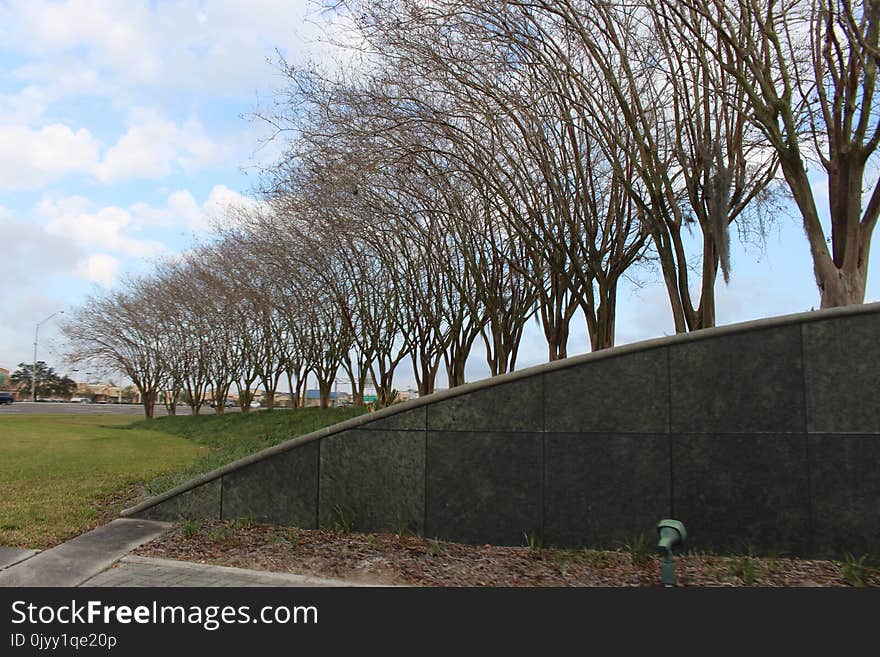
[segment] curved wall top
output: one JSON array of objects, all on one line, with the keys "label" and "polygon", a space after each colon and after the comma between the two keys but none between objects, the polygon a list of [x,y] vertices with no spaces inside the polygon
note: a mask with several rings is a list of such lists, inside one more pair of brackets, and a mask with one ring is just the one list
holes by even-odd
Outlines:
[{"label": "curved wall top", "polygon": [[[524,532],[542,534],[546,544],[605,546],[649,530],[663,516],[681,517],[697,545],[714,549],[768,549],[803,554],[838,554],[841,550],[880,553],[880,373],[880,303],[763,319],[634,343],[536,366],[418,398],[296,438],[220,468],[124,511],[122,515],[233,517],[237,514],[307,526],[322,526],[340,511],[351,514],[358,529],[407,529],[421,534],[461,540],[520,544]],[[815,537],[822,528],[832,533],[823,539]]]}]

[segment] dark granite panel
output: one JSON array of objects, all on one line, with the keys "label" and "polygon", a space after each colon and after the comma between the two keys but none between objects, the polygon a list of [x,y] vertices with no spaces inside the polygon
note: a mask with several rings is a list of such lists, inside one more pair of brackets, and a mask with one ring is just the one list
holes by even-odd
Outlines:
[{"label": "dark granite panel", "polygon": [[426,426],[426,406],[422,406],[410,410],[399,413],[364,424],[359,428],[370,430],[419,430],[424,431]]},{"label": "dark granite panel", "polygon": [[800,327],[795,325],[748,332],[670,346],[672,433],[801,433],[805,432]]},{"label": "dark granite panel", "polygon": [[141,518],[156,520],[200,519],[220,519],[221,491],[221,480],[217,478],[168,499],[156,505],[137,514]]},{"label": "dark granite panel", "polygon": [[350,523],[356,531],[404,530],[411,533],[422,534],[424,527],[425,473],[425,432],[401,431],[352,430],[323,439],[320,452],[320,496],[319,521],[321,527],[331,527],[338,523]]},{"label": "dark granite panel", "polygon": [[856,557],[868,554],[874,563],[880,563],[880,436],[835,435],[809,436],[815,544],[816,555],[842,559],[847,552]]},{"label": "dark granite panel", "polygon": [[223,497],[222,514],[224,519],[251,517],[258,522],[285,524],[306,528],[316,528],[317,521],[318,441],[314,441],[228,473],[223,478]]},{"label": "dark granite panel", "polygon": [[545,374],[546,430],[556,432],[633,432],[652,433],[667,432],[669,427],[668,360],[665,349],[655,349],[577,365]]},{"label": "dark granite panel", "polygon": [[691,549],[743,553],[752,548],[756,554],[767,553],[801,555],[809,553],[811,538],[809,514],[809,492],[806,435],[694,435],[672,436],[673,480],[673,516],[685,523],[688,533],[688,544]]},{"label": "dark granite panel", "polygon": [[880,314],[874,313],[803,324],[805,370],[808,417],[808,432],[849,433],[880,433],[880,339]]},{"label": "dark granite panel", "polygon": [[653,540],[657,521],[670,515],[670,477],[669,436],[664,434],[546,434],[545,453],[545,518],[544,527],[546,544],[565,546],[618,547],[642,533]]},{"label": "dark granite panel", "polygon": [[543,411],[542,407],[543,383],[543,376],[533,376],[474,391],[470,393],[436,402],[427,406],[427,426],[429,430],[506,431],[543,431]]},{"label": "dark granite panel", "polygon": [[535,433],[428,432],[427,453],[427,511],[425,536],[472,543],[489,543],[505,545],[524,545],[524,533],[542,537],[542,434]]}]

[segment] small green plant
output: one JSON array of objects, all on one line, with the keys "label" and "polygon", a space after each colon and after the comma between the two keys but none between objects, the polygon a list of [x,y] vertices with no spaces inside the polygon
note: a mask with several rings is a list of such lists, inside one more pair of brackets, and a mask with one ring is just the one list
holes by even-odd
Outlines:
[{"label": "small green plant", "polygon": [[220,525],[212,530],[209,536],[210,540],[214,542],[225,542],[230,536],[232,532],[232,528],[226,525]]},{"label": "small green plant", "polygon": [[446,551],[442,544],[437,540],[435,539],[430,542],[428,547],[426,551],[429,556],[434,557],[443,555]]},{"label": "small green plant", "polygon": [[561,574],[565,575],[572,566],[591,566],[593,557],[586,549],[550,549],[550,559]]},{"label": "small green plant", "polygon": [[202,526],[202,520],[196,519],[189,519],[184,522],[181,528],[181,533],[185,539],[191,539],[198,533]]},{"label": "small green plant", "polygon": [[250,512],[247,516],[235,519],[234,524],[234,529],[245,529],[253,527],[255,524],[255,516]]},{"label": "small green plant", "polygon": [[845,562],[841,566],[841,574],[848,584],[855,587],[865,587],[868,574],[868,569],[864,563],[867,555],[863,555],[859,558],[855,558],[852,554],[847,552],[845,555]]},{"label": "small green plant", "polygon": [[651,543],[646,534],[642,533],[631,538],[628,542],[623,545],[624,550],[630,554],[633,565],[637,566],[641,566],[650,562],[653,553]]},{"label": "small green plant", "polygon": [[753,587],[756,583],[758,578],[761,573],[761,569],[759,560],[752,556],[751,551],[747,555],[736,559],[733,566],[733,574],[741,579],[744,585],[748,587]]},{"label": "small green plant", "polygon": [[354,527],[353,516],[338,505],[334,507],[334,517],[333,529],[338,532],[347,533],[352,532]]},{"label": "small green plant", "polygon": [[396,389],[392,389],[384,403],[377,399],[377,400],[366,405],[370,411],[373,411],[388,407],[402,402],[399,391]]},{"label": "small green plant", "polygon": [[592,567],[601,568],[606,568],[615,567],[618,562],[613,557],[611,552],[600,550],[591,550],[585,556],[587,561]]},{"label": "small green plant", "polygon": [[299,544],[301,535],[300,531],[296,528],[292,527],[286,529],[284,533],[286,540],[293,548]]},{"label": "small green plant", "polygon": [[527,547],[531,550],[538,550],[543,548],[543,538],[536,532],[523,532],[526,547]]},{"label": "small green plant", "polygon": [[789,552],[782,550],[772,549],[766,552],[764,563],[765,567],[765,572],[768,573],[775,572],[780,565],[791,558],[791,554]]}]

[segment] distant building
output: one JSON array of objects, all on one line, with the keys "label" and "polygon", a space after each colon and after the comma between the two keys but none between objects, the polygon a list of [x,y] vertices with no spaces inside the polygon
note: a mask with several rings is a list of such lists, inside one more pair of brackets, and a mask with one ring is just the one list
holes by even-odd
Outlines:
[{"label": "distant building", "polygon": [[95,403],[114,403],[119,401],[122,396],[122,389],[117,386],[112,386],[108,384],[77,382],[77,386],[74,395],[77,399],[89,399]]},{"label": "distant building", "polygon": [[274,396],[274,403],[276,407],[288,407],[292,406],[292,395],[287,392],[276,392]]},{"label": "distant building", "polygon": [[[329,396],[331,406],[335,406],[340,405],[351,400],[351,395],[347,392],[343,392],[331,391]],[[306,391],[305,398],[305,406],[320,406],[320,391],[316,389],[310,389]]]},{"label": "distant building", "polygon": [[10,376],[10,372],[8,369],[0,367],[0,390],[5,390],[9,384]]}]

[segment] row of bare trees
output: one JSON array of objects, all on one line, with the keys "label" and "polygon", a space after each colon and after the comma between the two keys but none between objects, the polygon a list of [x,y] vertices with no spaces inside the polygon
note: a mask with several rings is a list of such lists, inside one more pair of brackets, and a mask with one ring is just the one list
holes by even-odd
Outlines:
[{"label": "row of bare trees", "polygon": [[[348,63],[332,72],[280,62],[288,84],[259,116],[276,128],[284,155],[264,173],[259,205],[226,213],[220,237],[122,290],[90,301],[66,328],[77,355],[124,366],[148,403],[150,390],[185,392],[195,409],[209,389],[220,399],[235,384],[245,407],[258,384],[270,398],[284,375],[295,393],[314,372],[325,404],[338,371],[346,374],[357,402],[370,380],[386,404],[398,366],[411,363],[420,394],[431,393],[442,367],[451,387],[464,382],[467,359],[480,344],[492,375],[514,370],[525,324],[534,316],[543,329],[550,361],[568,356],[571,321],[582,316],[592,350],[613,346],[618,288],[636,269],[661,273],[677,332],[715,326],[717,278],[729,279],[731,231],[759,233],[789,193],[803,217],[823,307],[864,302],[870,240],[880,209],[880,186],[866,191],[880,134],[875,101],[880,3],[845,0],[626,0],[344,0],[335,8],[349,18]],[[808,167],[814,161],[827,171],[831,236],[826,236]],[[117,335],[112,345],[101,344],[104,335]]]}]

